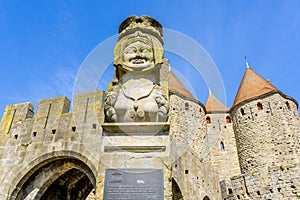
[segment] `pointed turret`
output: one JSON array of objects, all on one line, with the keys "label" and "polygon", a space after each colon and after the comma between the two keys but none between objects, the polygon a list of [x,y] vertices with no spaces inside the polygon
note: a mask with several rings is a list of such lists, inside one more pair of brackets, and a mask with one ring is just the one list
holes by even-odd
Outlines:
[{"label": "pointed turret", "polygon": [[233,107],[245,100],[260,96],[264,94],[266,94],[273,91],[278,92],[278,89],[271,84],[269,82],[259,75],[249,67],[247,67],[244,76],[242,80],[238,91],[236,97],[232,106]]},{"label": "pointed turret", "polygon": [[206,107],[205,105],[207,112],[213,113],[211,112],[227,112],[229,109],[221,102],[212,94],[211,93],[210,91],[209,94],[208,98],[206,102]]},{"label": "pointed turret", "polygon": [[185,87],[175,75],[171,72],[169,72],[169,88],[170,92],[172,92],[188,98],[194,100],[196,99],[193,96]]},{"label": "pointed turret", "polygon": [[[296,147],[298,140],[292,136],[299,133],[299,124],[297,117],[297,102],[293,99],[280,91],[266,80],[251,69],[248,65],[231,110],[231,115],[233,122],[233,126],[238,152],[239,163],[242,174],[253,174],[254,172],[260,174],[259,176],[269,184],[270,176],[270,169],[274,169],[285,168],[285,166],[292,166],[295,161],[295,157],[300,157],[297,151],[288,151]],[[287,180],[289,175],[287,174]]]}]

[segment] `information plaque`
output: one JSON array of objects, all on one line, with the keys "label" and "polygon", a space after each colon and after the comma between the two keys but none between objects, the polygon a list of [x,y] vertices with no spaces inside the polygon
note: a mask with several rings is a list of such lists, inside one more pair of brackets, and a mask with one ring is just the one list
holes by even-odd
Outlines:
[{"label": "information plaque", "polygon": [[163,175],[163,169],[130,169],[126,168],[124,169],[106,169],[104,188],[104,200],[164,200],[164,195],[163,182],[164,184]]}]

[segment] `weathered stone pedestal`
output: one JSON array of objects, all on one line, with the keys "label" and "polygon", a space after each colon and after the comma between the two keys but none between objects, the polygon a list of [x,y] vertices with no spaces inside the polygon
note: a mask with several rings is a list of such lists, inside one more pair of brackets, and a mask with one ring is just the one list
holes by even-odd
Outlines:
[{"label": "weathered stone pedestal", "polygon": [[[162,183],[164,190],[164,199],[171,199],[172,195],[172,185],[170,181],[171,179],[170,147],[169,130],[169,123],[106,123],[102,124],[103,132],[101,147],[101,157],[99,163],[99,167],[98,171],[101,177],[107,177],[105,174],[107,169],[116,168],[126,169],[130,170],[135,169],[137,171],[145,169],[161,169],[163,173]],[[105,180],[98,189],[101,193],[101,200],[103,193]]]}]

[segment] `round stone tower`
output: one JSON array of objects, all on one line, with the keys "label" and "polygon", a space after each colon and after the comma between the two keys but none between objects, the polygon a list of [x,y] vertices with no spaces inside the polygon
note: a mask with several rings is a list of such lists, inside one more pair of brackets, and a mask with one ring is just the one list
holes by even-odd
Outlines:
[{"label": "round stone tower", "polygon": [[251,69],[247,68],[243,78],[236,97],[231,110],[233,121],[233,126],[237,143],[238,155],[242,174],[253,174],[258,172],[263,176],[278,168],[282,170],[291,168],[299,162],[299,124],[298,103],[292,98],[282,93],[268,81],[263,78]]}]

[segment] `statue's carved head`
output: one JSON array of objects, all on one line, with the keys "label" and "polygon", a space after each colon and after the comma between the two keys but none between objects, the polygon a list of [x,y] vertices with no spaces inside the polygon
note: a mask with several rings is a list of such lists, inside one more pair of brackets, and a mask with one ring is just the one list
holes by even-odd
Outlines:
[{"label": "statue's carved head", "polygon": [[163,63],[163,56],[164,52],[163,48],[162,31],[162,27],[159,22],[152,18],[147,16],[141,16],[140,18],[136,16],[131,16],[122,23],[119,28],[119,40],[115,47],[114,52],[114,65],[120,70],[126,73],[127,72],[144,73],[153,71],[158,64]]}]

